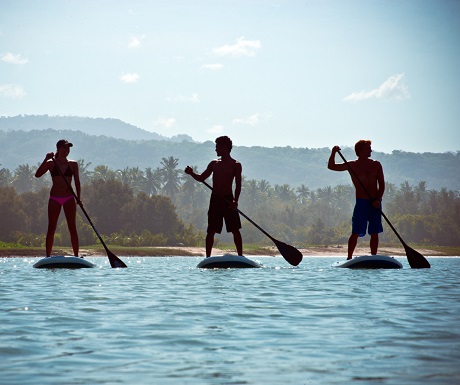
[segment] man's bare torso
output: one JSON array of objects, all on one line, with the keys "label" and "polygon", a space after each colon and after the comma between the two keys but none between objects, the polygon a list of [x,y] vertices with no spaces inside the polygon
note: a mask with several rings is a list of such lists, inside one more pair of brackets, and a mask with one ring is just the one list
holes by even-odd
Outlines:
[{"label": "man's bare torso", "polygon": [[209,164],[212,170],[213,180],[213,188],[215,192],[225,195],[229,195],[233,192],[232,190],[233,182],[236,176],[241,174],[241,164],[233,158],[229,158],[227,159],[222,159],[214,160]]}]

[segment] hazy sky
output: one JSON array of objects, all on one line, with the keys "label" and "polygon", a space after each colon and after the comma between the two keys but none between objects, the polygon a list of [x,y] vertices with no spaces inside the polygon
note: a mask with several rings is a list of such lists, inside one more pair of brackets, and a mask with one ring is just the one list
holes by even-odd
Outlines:
[{"label": "hazy sky", "polygon": [[460,151],[460,1],[432,0],[325,0],[321,1],[259,0],[166,0],[162,1],[80,0],[0,0],[0,115],[39,114],[114,118],[166,136],[186,134],[199,141],[213,140],[219,135],[229,135],[238,146],[331,147],[336,144],[351,146],[360,138],[372,139],[374,151],[400,150],[418,152]]}]

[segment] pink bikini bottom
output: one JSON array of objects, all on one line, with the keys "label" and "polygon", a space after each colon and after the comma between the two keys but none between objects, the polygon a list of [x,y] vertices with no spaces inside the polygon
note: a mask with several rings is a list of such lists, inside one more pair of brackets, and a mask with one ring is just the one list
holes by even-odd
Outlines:
[{"label": "pink bikini bottom", "polygon": [[61,205],[62,206],[71,199],[75,198],[74,197],[73,195],[65,196],[51,196],[50,194],[50,199],[55,201]]}]

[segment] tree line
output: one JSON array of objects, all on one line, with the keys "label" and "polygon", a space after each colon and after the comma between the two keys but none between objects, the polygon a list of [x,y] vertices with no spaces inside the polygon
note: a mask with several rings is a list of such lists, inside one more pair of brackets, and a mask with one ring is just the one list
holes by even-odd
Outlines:
[{"label": "tree line", "polygon": [[[171,156],[162,158],[159,166],[142,169],[136,167],[114,170],[101,164],[91,169],[91,164],[79,159],[80,178],[82,182],[82,200],[88,212],[99,231],[107,239],[107,243],[129,246],[202,245],[207,223],[207,212],[210,190],[188,176],[179,167],[179,159]],[[330,187],[310,189],[306,184],[294,188],[287,184],[276,184],[272,186],[267,180],[246,179],[243,175],[242,192],[238,208],[277,238],[297,246],[345,244],[351,229],[350,223],[354,202],[354,189],[351,183]],[[398,186],[387,181],[383,204],[383,210],[406,242],[434,245],[456,246],[460,244],[460,205],[459,192],[445,189],[431,190],[426,188],[426,182],[422,181],[414,185],[405,182]],[[36,168],[24,163],[12,171],[0,167],[0,241],[42,247],[47,225],[47,202],[51,180],[49,175],[38,179],[34,177]],[[244,242],[270,244],[269,240],[255,227],[244,220],[242,231]],[[83,218],[79,215],[78,222],[81,245],[92,245],[98,243],[95,234]],[[56,238],[57,245],[70,243],[65,221],[61,221]],[[399,242],[391,230],[387,226],[380,240],[388,242]],[[218,239],[222,241],[231,241],[225,231]]]},{"label": "tree line", "polygon": [[[24,164],[35,165],[37,161],[43,159],[44,153],[54,150],[54,144],[58,139],[65,138],[74,143],[72,152],[74,159],[87,159],[92,161],[93,167],[97,165],[106,165],[113,170],[121,170],[138,167],[143,171],[153,165],[160,165],[162,159],[171,156],[179,160],[180,169],[189,164],[197,165],[201,171],[215,155],[215,144],[212,140],[201,143],[186,141],[175,142],[163,140],[125,140],[112,137],[116,127],[109,124],[105,126],[106,134],[100,136],[85,134],[81,131],[48,129],[27,131],[16,130],[2,131],[0,123],[0,165],[13,170]],[[350,183],[347,173],[338,173],[332,177],[327,167],[327,160],[330,154],[331,148],[262,147],[258,146],[245,147],[234,144],[232,155],[242,163],[244,175],[249,179],[267,179],[273,184],[289,184],[296,188],[303,184],[307,185],[312,189]],[[460,189],[460,179],[455,177],[460,166],[460,151],[455,153],[413,153],[394,150],[391,154],[373,151],[372,158],[380,161],[384,167],[386,179],[399,185],[405,181],[415,185],[420,181],[425,181],[429,189],[440,189],[444,187],[455,190]],[[354,149],[345,145],[341,153],[348,159],[355,158]]]}]

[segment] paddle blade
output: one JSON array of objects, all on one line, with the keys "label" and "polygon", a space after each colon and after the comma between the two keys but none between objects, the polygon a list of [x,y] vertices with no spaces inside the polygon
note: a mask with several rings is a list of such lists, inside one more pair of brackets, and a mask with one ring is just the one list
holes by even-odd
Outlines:
[{"label": "paddle blade", "polygon": [[431,266],[429,262],[425,259],[425,257],[415,250],[411,248],[408,245],[404,244],[403,245],[405,249],[408,262],[411,268],[430,268]]},{"label": "paddle blade", "polygon": [[292,246],[289,245],[280,241],[273,239],[273,240],[281,254],[288,263],[294,266],[295,266],[299,265],[302,260],[303,256],[300,251]]},{"label": "paddle blade", "polygon": [[120,259],[107,249],[106,249],[110,264],[112,268],[127,268],[127,265]]}]

